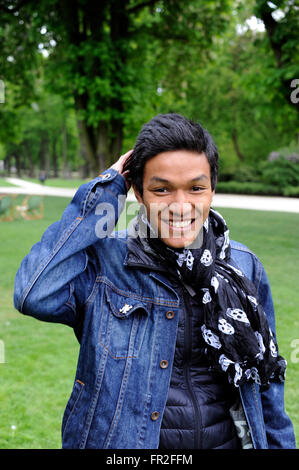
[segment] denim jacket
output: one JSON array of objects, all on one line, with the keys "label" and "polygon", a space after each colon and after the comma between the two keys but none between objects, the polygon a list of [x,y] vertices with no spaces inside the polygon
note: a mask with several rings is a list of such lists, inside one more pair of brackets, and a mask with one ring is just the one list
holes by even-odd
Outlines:
[{"label": "denim jacket", "polygon": [[[92,181],[80,187],[60,220],[51,225],[23,261],[16,275],[14,299],[15,307],[21,312],[41,320],[66,324],[73,328],[80,342],[80,351],[73,389],[65,410],[62,425],[62,448],[158,449],[161,422],[168,394],[175,347],[179,313],[182,301],[165,274],[134,262],[127,249],[126,231],[112,232],[119,214],[118,206],[121,198],[125,202],[126,186],[123,178],[115,169],[109,169]],[[274,382],[269,389],[261,393],[257,384],[248,383],[239,388],[240,396],[254,448],[296,448],[292,424],[284,409],[284,384]],[[245,246],[235,242],[231,242],[233,260],[255,284],[272,330],[275,331],[273,304],[268,280],[260,261]],[[105,237],[99,236],[99,226],[105,221],[107,232]],[[105,209],[114,207],[115,216]]]}]

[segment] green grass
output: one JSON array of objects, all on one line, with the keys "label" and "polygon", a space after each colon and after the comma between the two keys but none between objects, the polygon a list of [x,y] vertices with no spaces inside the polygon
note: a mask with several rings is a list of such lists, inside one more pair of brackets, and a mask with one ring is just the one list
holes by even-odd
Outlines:
[{"label": "green grass", "polygon": [[[0,337],[5,347],[5,362],[0,365],[0,448],[26,449],[35,448],[52,449],[61,447],[60,430],[62,415],[72,387],[79,349],[77,341],[71,329],[65,326],[40,322],[29,317],[25,317],[14,310],[12,299],[15,274],[21,261],[34,243],[38,241],[49,224],[59,219],[70,199],[45,197],[45,216],[43,220],[33,221],[16,220],[12,222],[0,223],[0,257],[1,261],[0,280]],[[294,423],[297,439],[299,443],[299,408],[298,397],[299,375],[298,364],[291,360],[299,358],[299,352],[294,355],[294,350],[291,346],[292,340],[299,338],[299,321],[298,316],[299,294],[298,284],[299,238],[299,215],[270,212],[248,211],[233,209],[220,209],[230,227],[230,237],[246,244],[259,256],[265,267],[271,283],[276,312],[278,337],[281,353],[288,361],[286,392],[286,408]]]},{"label": "green grass", "polygon": [[[85,183],[89,182],[91,180],[85,179],[69,179],[55,178],[46,179],[44,185],[52,187],[71,188],[76,188]],[[25,181],[41,184],[40,180],[36,178],[24,178]]]},{"label": "green grass", "polygon": [[3,178],[0,178],[0,187],[16,187],[16,186],[8,182]]}]

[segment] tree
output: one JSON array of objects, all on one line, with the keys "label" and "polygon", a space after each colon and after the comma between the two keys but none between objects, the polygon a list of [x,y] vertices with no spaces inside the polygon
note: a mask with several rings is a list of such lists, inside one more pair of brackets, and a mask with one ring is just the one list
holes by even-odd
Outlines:
[{"label": "tree", "polygon": [[197,60],[197,66],[191,66],[185,70],[183,82],[179,83],[180,74],[176,74],[177,79],[173,81],[170,74],[164,76],[164,89],[160,101],[160,109],[164,109],[167,105],[179,112],[201,122],[213,135],[220,151],[222,170],[229,173],[244,165],[256,165],[260,160],[265,160],[271,151],[288,145],[295,138],[297,127],[297,113],[271,83],[276,72],[274,55],[269,52],[269,46],[265,38],[265,33],[250,29],[245,21],[252,16],[253,11],[247,4],[235,10],[229,27],[220,35],[214,37],[213,44],[208,50],[208,58],[204,62]]},{"label": "tree", "polygon": [[274,0],[274,2],[263,0],[256,0],[255,13],[264,23],[271,48],[274,54],[277,69],[277,73],[273,75],[273,86],[280,90],[289,105],[299,111],[298,103],[290,98],[292,90],[292,82],[295,78],[299,79],[299,50],[298,35],[299,13],[298,5],[292,0]]},{"label": "tree", "polygon": [[[163,70],[166,56],[171,48],[173,56],[182,57],[182,50],[186,50],[195,37],[197,51],[205,51],[212,40],[212,36],[223,28],[229,17],[221,15],[227,11],[231,2],[227,0],[202,1],[198,0],[190,0],[183,2],[176,0],[161,1],[155,0],[142,1],[132,0],[104,0],[97,2],[82,0],[43,0],[37,3],[32,0],[0,0],[0,7],[4,21],[4,30],[3,37],[7,38],[8,50],[10,44],[8,32],[13,33],[15,48],[23,44],[28,54],[39,47],[48,51],[47,72],[52,89],[66,98],[72,96],[78,119],[82,139],[88,161],[94,172],[101,171],[120,154],[122,146],[124,127],[131,109],[134,95],[149,94],[141,79],[145,74],[142,65],[142,59],[148,59],[148,49],[162,50],[161,54],[155,54],[157,61],[154,68],[164,59]],[[161,77],[155,70],[147,70],[152,79],[154,89],[158,87]],[[16,16],[25,26],[28,36],[24,35],[16,21]],[[24,66],[24,70],[28,70],[33,62],[28,61]],[[133,68],[135,63],[141,63],[139,69]],[[189,56],[195,55],[189,46]],[[147,78],[147,84],[151,79]]]}]

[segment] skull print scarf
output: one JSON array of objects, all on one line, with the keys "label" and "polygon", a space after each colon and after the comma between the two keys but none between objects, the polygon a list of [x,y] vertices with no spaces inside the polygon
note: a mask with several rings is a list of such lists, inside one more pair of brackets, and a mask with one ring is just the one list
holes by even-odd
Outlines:
[{"label": "skull print scarf", "polygon": [[147,243],[158,257],[172,273],[182,281],[193,288],[201,304],[204,318],[201,330],[206,346],[206,353],[212,365],[216,368],[227,373],[229,381],[237,387],[243,383],[249,381],[258,383],[263,389],[267,388],[271,381],[284,381],[285,376],[286,362],[279,354],[276,339],[269,326],[266,315],[258,298],[257,290],[253,284],[243,273],[239,268],[233,265],[230,256],[231,252],[229,236],[229,231],[223,218],[217,211],[211,209],[202,229],[202,244],[200,248],[192,249],[185,248],[176,250],[165,245],[161,239],[149,236],[152,229],[147,221]]}]

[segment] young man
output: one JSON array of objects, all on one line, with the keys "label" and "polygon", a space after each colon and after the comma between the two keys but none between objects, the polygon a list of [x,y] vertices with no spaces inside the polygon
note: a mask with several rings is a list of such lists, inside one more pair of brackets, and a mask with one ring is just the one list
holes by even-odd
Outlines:
[{"label": "young man", "polygon": [[[14,305],[21,312],[46,321],[63,323],[73,327],[81,346],[74,386],[64,414],[62,426],[63,448],[227,449],[250,448],[295,448],[293,425],[284,410],[283,388],[285,361],[279,356],[276,343],[273,306],[268,280],[260,261],[243,245],[229,240],[229,232],[221,215],[211,208],[217,178],[218,154],[211,137],[205,129],[177,114],[157,115],[142,128],[133,150],[122,156],[112,167],[88,184],[81,186],[59,222],[52,224],[23,261],[16,276]],[[127,231],[112,232],[131,183],[142,209]]]}]

